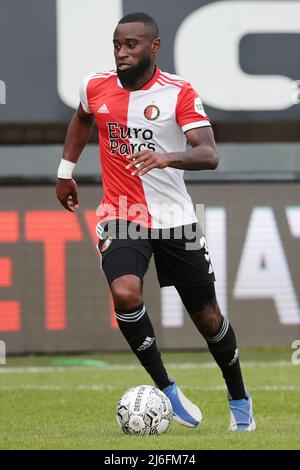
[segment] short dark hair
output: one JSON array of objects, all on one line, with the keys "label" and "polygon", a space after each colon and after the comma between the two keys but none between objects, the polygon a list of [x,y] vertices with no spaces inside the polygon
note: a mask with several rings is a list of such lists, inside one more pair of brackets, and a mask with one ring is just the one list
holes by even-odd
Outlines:
[{"label": "short dark hair", "polygon": [[150,27],[151,30],[155,38],[159,36],[159,28],[157,22],[149,15],[145,13],[139,12],[134,12],[136,13],[131,13],[126,15],[120,20],[118,24],[135,23],[135,22],[142,23]]}]

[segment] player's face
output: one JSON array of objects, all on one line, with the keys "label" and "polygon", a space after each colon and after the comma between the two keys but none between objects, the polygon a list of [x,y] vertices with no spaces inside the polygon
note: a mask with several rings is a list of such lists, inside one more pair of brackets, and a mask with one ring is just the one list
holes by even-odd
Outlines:
[{"label": "player's face", "polygon": [[155,55],[159,48],[159,40],[152,37],[151,32],[147,26],[142,23],[128,23],[126,24],[119,24],[115,31],[113,40],[114,46],[114,52],[118,76],[124,83],[133,83],[146,72],[150,69],[155,60]]}]

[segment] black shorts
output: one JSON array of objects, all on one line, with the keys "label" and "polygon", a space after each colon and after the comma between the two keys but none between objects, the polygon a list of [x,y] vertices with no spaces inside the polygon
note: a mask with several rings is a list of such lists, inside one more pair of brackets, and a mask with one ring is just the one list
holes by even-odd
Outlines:
[{"label": "black shorts", "polygon": [[127,274],[134,274],[143,280],[153,254],[160,287],[171,286],[193,286],[213,283],[215,278],[204,236],[199,224],[195,223],[171,229],[148,229],[132,223],[118,220],[98,224],[97,231],[99,238],[98,247],[101,259],[101,266],[110,285],[116,279]]}]

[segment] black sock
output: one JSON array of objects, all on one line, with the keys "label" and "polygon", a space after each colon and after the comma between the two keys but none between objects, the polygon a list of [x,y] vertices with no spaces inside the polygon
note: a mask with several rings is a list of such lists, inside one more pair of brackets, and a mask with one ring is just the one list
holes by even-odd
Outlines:
[{"label": "black sock", "polygon": [[124,311],[116,310],[116,316],[120,330],[123,334],[132,350],[148,373],[149,373],[157,387],[161,389],[165,388],[173,382],[169,377],[162,362],[161,355],[157,347],[154,331],[145,307],[142,303],[141,305],[131,310]]},{"label": "black sock", "polygon": [[246,397],[245,389],[242,376],[235,334],[227,318],[223,318],[219,332],[213,337],[205,337],[210,351],[221,370],[227,386],[230,397],[235,400],[242,399]]}]

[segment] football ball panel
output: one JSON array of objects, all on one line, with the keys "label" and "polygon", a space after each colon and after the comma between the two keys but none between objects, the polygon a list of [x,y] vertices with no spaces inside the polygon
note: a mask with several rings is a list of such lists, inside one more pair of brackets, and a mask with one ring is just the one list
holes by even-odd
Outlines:
[{"label": "football ball panel", "polygon": [[168,429],[173,417],[173,412],[171,403],[167,396],[162,391],[152,386],[142,385],[131,389],[124,393],[119,402],[116,409],[116,417],[119,425],[125,434],[142,435],[147,435],[162,434]]}]

